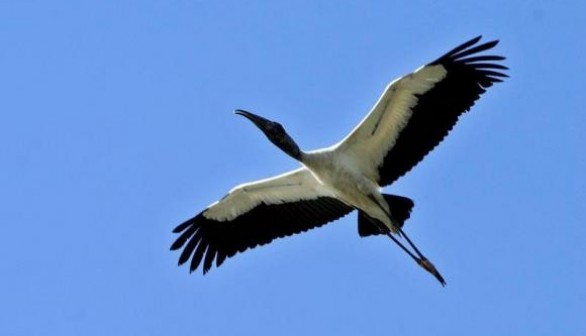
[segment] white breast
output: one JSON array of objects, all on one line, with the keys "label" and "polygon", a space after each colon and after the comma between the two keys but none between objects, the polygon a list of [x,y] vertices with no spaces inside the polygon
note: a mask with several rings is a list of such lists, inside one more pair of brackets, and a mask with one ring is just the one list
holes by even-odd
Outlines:
[{"label": "white breast", "polygon": [[384,207],[387,212],[388,208],[380,193],[380,188],[377,183],[363,174],[357,162],[354,162],[354,157],[346,155],[342,153],[328,150],[307,153],[303,158],[303,163],[314,175],[318,181],[331,190],[339,199],[352,206],[368,213],[373,217],[390,226],[391,224],[386,215],[373,200],[373,197],[379,201]]}]

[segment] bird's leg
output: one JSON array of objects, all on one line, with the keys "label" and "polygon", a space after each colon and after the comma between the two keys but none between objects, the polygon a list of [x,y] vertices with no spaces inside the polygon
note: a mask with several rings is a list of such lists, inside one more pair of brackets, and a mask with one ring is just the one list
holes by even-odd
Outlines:
[{"label": "bird's leg", "polygon": [[[419,257],[419,258],[414,257],[413,254],[409,253],[416,261],[420,266],[430,273],[445,287],[446,283],[444,279],[439,272],[431,262],[424,256],[410,239],[404,232],[401,228],[393,225],[396,230],[403,236]],[[392,236],[392,232],[387,234],[395,241],[397,241]],[[401,246],[405,251],[405,247]]]},{"label": "bird's leg", "polygon": [[408,249],[395,237],[394,237],[392,233],[387,230],[386,233],[389,238],[395,243],[405,252],[413,259],[419,264],[421,259],[417,257]]},{"label": "bird's leg", "polygon": [[389,238],[394,242],[414,260],[417,264],[430,273],[439,281],[442,286],[446,286],[446,282],[439,272],[431,262],[426,257],[422,255],[419,251],[404,232],[400,232],[406,239],[409,243],[411,247],[415,250],[418,256],[416,256],[408,249],[396,238],[393,235],[393,233],[387,231],[386,233]]},{"label": "bird's leg", "polygon": [[393,231],[405,238],[405,239],[417,255],[416,256],[400,242],[386,226],[382,223],[377,223],[378,221],[374,219],[374,224],[380,228],[382,232],[383,232],[404,251],[413,259],[415,260],[417,264],[430,273],[439,281],[442,286],[446,286],[446,282],[434,265],[424,256],[410,239],[401,228],[395,225],[396,221],[390,213],[379,203],[375,197],[371,195],[370,197],[389,218]]}]

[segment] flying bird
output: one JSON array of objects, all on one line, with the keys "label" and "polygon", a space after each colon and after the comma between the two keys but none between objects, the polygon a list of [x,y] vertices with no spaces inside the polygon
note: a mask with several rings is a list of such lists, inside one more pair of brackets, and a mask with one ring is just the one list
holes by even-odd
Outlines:
[{"label": "flying bird", "polygon": [[358,233],[361,237],[384,234],[388,236],[418,264],[436,278],[443,285],[447,284],[439,271],[420,251],[403,230],[403,224],[409,217],[414,204],[410,198],[380,192],[381,188],[391,184],[409,171],[440,143],[456,123],[460,115],[468,111],[487,88],[507,77],[504,72],[508,68],[499,63],[505,57],[482,54],[497,45],[498,40],[479,44],[480,35],[409,74],[392,81],[364,119],[341,141],[329,147],[312,151],[302,151],[280,124],[244,110],[234,112],[248,119],[258,127],[272,143],[301,164],[299,168],[277,176],[236,186],[228,194],[173,230],[178,235],[170,250],[182,249],[178,264],[182,265],[190,260],[190,273],[202,265],[204,275],[215,264],[218,268],[226,259],[246,250],[269,243],[275,239],[304,232],[340,218],[355,210],[357,211]]}]

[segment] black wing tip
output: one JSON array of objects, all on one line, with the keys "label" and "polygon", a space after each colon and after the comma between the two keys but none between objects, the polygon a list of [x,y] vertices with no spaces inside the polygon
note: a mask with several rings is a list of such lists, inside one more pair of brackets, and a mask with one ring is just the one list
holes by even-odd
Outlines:
[{"label": "black wing tip", "polygon": [[493,48],[501,41],[497,39],[482,43],[483,44],[478,44],[483,36],[479,35],[463,43],[443,55],[429,64],[433,65],[445,63],[462,62],[467,63],[482,60],[498,61],[506,59],[505,57],[494,55],[486,55],[467,58],[469,59],[464,59],[464,57],[482,52]]},{"label": "black wing tip", "polygon": [[[209,272],[211,268],[208,269],[204,268],[203,267],[202,276],[204,276]],[[189,272],[190,275],[196,271],[197,271],[197,268],[193,269],[192,270],[190,267]],[[181,266],[181,264],[177,265],[180,266]]]},{"label": "black wing tip", "polygon": [[[441,57],[440,58],[446,57],[450,57],[471,46],[479,42],[482,37],[482,35],[480,35],[463,43],[451,50],[446,53]],[[431,62],[433,63],[432,64],[436,62]],[[435,60],[438,61],[440,60],[438,59],[439,60]]]},{"label": "black wing tip", "polygon": [[186,242],[190,240],[195,233],[199,227],[198,223],[198,219],[201,214],[194,217],[184,222],[175,228],[172,232],[176,234],[181,234],[172,244],[170,248],[171,251],[177,250],[181,248]]},{"label": "black wing tip", "polygon": [[226,258],[218,259],[215,250],[214,244],[210,244],[204,232],[202,232],[206,220],[203,216],[203,212],[198,215],[186,221],[175,228],[172,233],[182,234],[171,244],[170,250],[173,251],[183,249],[178,259],[177,266],[181,266],[190,261],[189,266],[189,273],[192,273],[202,266],[203,275],[210,271],[215,261],[217,266],[221,265]]},{"label": "black wing tip", "polygon": [[467,46],[473,45],[477,43],[482,39],[483,35],[481,34],[470,39],[462,44],[463,45],[458,46],[458,48],[464,45],[468,45]]},{"label": "black wing tip", "polygon": [[181,243],[177,240],[175,240],[170,247],[170,250],[173,251],[180,249],[183,245],[183,243]]},{"label": "black wing tip", "polygon": [[482,43],[479,43],[482,36],[480,35],[453,49],[430,64],[431,65],[442,65],[449,72],[453,71],[457,73],[467,74],[475,77],[477,82],[481,87],[486,88],[503,81],[502,79],[510,77],[504,72],[509,68],[497,62],[505,60],[505,57],[498,55],[485,55],[481,53],[494,48],[499,42],[499,40],[494,40]]},{"label": "black wing tip", "polygon": [[174,233],[180,233],[182,232],[190,226],[192,225],[196,217],[194,217],[186,221],[175,227],[172,231]]},{"label": "black wing tip", "polygon": [[182,266],[191,260],[189,269],[191,273],[197,269],[209,245],[202,238],[202,226],[205,222],[203,212],[189,219],[176,227],[172,232],[181,235],[170,245],[170,250],[173,251],[183,249],[178,259],[177,266]]}]

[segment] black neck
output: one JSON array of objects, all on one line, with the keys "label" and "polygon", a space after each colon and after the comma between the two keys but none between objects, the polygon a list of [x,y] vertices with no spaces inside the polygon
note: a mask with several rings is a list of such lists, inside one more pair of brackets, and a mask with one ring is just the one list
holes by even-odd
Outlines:
[{"label": "black neck", "polygon": [[287,133],[283,133],[275,135],[269,137],[269,140],[284,152],[296,160],[300,161],[302,157],[302,152],[298,146]]}]

